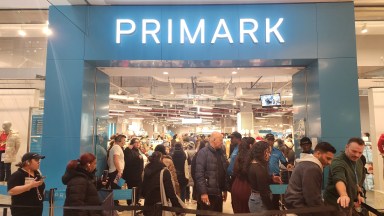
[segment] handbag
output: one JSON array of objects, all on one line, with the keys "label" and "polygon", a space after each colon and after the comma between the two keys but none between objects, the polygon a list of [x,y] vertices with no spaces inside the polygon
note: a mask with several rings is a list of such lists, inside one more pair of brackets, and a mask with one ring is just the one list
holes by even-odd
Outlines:
[{"label": "handbag", "polygon": [[[172,207],[172,203],[171,202],[166,196],[166,194],[163,179],[163,174],[165,169],[167,169],[168,168],[163,168],[160,173],[160,190],[161,200],[162,206],[171,207]],[[166,211],[162,211],[162,216],[176,216],[176,213],[174,212]],[[177,194],[175,194],[179,203],[180,204],[182,208],[186,208],[185,204],[184,203]]]}]

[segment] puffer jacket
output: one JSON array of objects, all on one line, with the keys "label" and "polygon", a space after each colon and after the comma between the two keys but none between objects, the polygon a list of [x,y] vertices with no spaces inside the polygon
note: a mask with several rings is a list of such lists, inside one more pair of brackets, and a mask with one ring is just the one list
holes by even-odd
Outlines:
[{"label": "puffer jacket", "polygon": [[221,149],[216,150],[209,145],[200,150],[197,155],[196,162],[196,166],[195,177],[196,179],[195,184],[197,188],[197,192],[200,196],[201,194],[216,195],[221,195],[222,191],[229,191],[229,182],[227,178],[225,178],[224,188],[220,189],[219,186],[219,175],[217,159],[216,154],[219,154],[223,168],[224,176],[226,176],[226,172],[228,165],[226,158]]},{"label": "puffer jacket", "polygon": [[[95,178],[94,174],[87,171],[79,167],[75,169],[66,170],[66,172],[62,178],[63,185],[67,185],[66,193],[66,197],[65,201],[64,206],[100,206],[101,202],[99,198],[96,186]],[[76,210],[64,209],[64,216],[103,216],[102,211],[82,210]]]}]

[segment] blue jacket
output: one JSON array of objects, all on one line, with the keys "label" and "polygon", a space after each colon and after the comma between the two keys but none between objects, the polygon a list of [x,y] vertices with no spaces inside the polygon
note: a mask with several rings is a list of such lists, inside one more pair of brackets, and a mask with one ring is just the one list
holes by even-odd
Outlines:
[{"label": "blue jacket", "polygon": [[209,145],[200,150],[197,155],[196,162],[196,169],[195,173],[197,192],[200,196],[201,194],[216,195],[221,195],[222,191],[228,191],[229,187],[229,183],[227,178],[225,178],[224,188],[222,189],[219,188],[219,181],[218,177],[219,175],[217,159],[216,154],[220,154],[221,162],[223,166],[224,170],[223,171],[225,177],[228,164],[226,159],[221,149],[216,150]]},{"label": "blue jacket", "polygon": [[227,175],[232,176],[233,174],[234,167],[235,161],[237,157],[238,153],[238,145],[236,145],[230,157],[230,161],[229,165],[227,169]]},{"label": "blue jacket", "polygon": [[286,166],[287,165],[287,161],[282,152],[278,149],[274,147],[273,146],[271,153],[271,155],[269,161],[269,169],[270,175],[275,175],[279,176],[280,174],[279,161],[284,165]]}]

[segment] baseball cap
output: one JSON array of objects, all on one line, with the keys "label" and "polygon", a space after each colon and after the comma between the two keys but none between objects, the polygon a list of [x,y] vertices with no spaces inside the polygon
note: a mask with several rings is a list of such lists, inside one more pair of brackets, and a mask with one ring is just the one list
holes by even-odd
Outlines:
[{"label": "baseball cap", "polygon": [[43,159],[46,157],[41,155],[40,155],[36,153],[31,152],[24,154],[22,157],[22,162],[23,162],[33,159]]},{"label": "baseball cap", "polygon": [[300,141],[300,145],[311,144],[312,146],[312,144],[311,140],[307,137],[303,137]]},{"label": "baseball cap", "polygon": [[237,131],[233,132],[230,136],[232,139],[232,137],[240,139],[242,139],[242,135],[238,132]]},{"label": "baseball cap", "polygon": [[269,133],[269,135],[268,133],[265,137],[266,140],[274,140],[275,139],[274,135]]}]

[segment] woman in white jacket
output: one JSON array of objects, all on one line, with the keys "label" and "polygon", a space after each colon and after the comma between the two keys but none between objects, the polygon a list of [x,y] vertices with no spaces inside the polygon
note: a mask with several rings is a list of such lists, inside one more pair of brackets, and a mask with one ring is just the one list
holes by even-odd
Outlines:
[{"label": "woman in white jacket", "polygon": [[2,126],[3,130],[2,132],[1,130],[0,141],[0,152],[1,156],[0,169],[0,181],[7,181],[9,177],[11,174],[11,163],[16,161],[16,155],[20,147],[20,138],[18,133],[11,130],[11,126],[12,126],[11,122],[4,122]]}]

